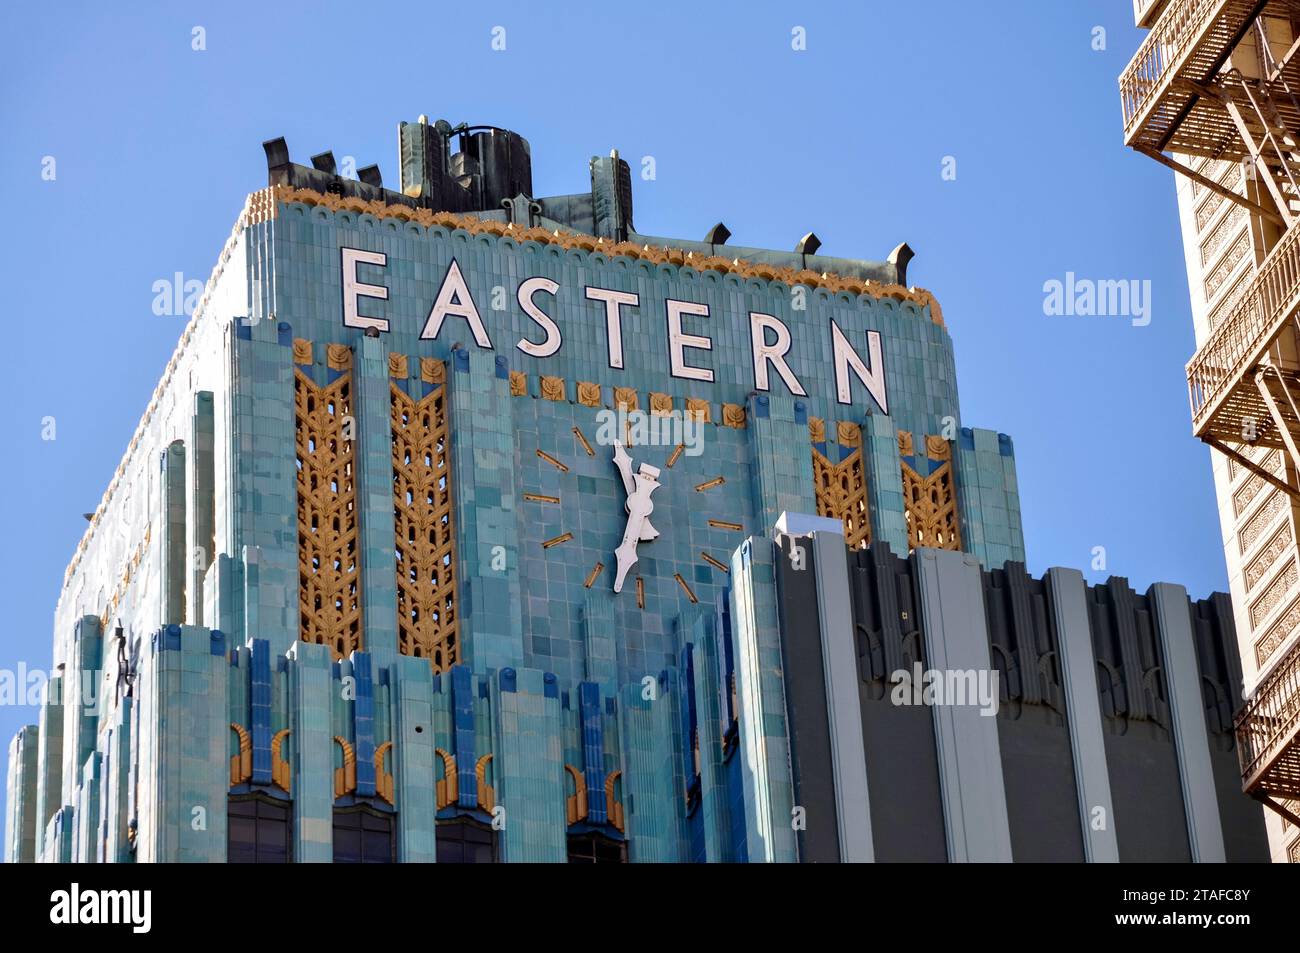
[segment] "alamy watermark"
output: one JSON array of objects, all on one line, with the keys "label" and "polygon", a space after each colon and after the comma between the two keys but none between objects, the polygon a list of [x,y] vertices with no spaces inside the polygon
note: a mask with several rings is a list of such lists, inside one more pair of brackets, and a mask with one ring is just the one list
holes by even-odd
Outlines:
[{"label": "alamy watermark", "polygon": [[[65,704],[64,696],[69,690],[66,672],[52,672],[36,668],[28,668],[25,662],[20,661],[15,669],[0,669],[0,706],[27,706],[38,707],[48,703],[58,705]],[[99,713],[104,697],[115,685],[103,671],[84,670],[80,674],[78,694],[82,705],[88,712]],[[59,675],[65,676],[56,680]]]},{"label": "alamy watermark", "polygon": [[1046,316],[1096,316],[1129,317],[1133,327],[1145,327],[1151,323],[1151,279],[1099,279],[1077,278],[1074,272],[1066,272],[1064,281],[1051,278],[1043,284],[1044,301],[1042,310]]},{"label": "alamy watermark", "polygon": [[703,453],[704,425],[702,418],[697,414],[675,410],[652,414],[637,410],[627,410],[623,404],[616,410],[603,409],[597,413],[596,443],[602,446],[612,446],[616,441],[631,446],[684,447],[684,454],[693,458]]},{"label": "alamy watermark", "polygon": [[892,673],[889,680],[893,686],[890,692],[891,703],[898,706],[922,705],[929,706],[958,706],[979,708],[982,716],[995,716],[999,708],[998,674],[997,670],[955,669],[924,669],[919,661],[914,663],[911,670],[899,669]]},{"label": "alamy watermark", "polygon": [[78,882],[72,882],[68,890],[56,890],[50,894],[51,907],[49,917],[53,925],[128,925],[135,934],[150,933],[152,892],[148,889],[83,889]]}]

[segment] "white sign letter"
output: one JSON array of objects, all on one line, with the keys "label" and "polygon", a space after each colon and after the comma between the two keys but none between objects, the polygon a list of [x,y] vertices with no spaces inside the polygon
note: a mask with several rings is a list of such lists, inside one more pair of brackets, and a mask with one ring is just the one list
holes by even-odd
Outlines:
[{"label": "white sign letter", "polygon": [[521,283],[517,292],[517,299],[523,312],[546,331],[547,338],[538,345],[521,338],[516,347],[525,353],[538,358],[544,358],[553,355],[560,349],[562,341],[560,330],[552,318],[541,310],[532,300],[534,294],[538,291],[544,291],[554,296],[559,288],[559,283],[544,277],[532,277]]},{"label": "white sign letter", "polygon": [[386,267],[386,254],[344,247],[341,251],[342,263],[343,325],[349,327],[367,328],[373,327],[382,332],[389,331],[389,323],[387,319],[358,315],[358,297],[363,296],[384,300],[388,300],[388,289],[384,286],[358,282],[355,265],[360,262],[381,267]]},{"label": "white sign letter", "polygon": [[493,347],[457,262],[453,258],[421,335],[421,339],[436,339],[447,316],[463,317],[469,325],[479,348],[489,349]]},{"label": "white sign letter", "polygon": [[712,340],[707,337],[685,334],[682,329],[681,319],[683,314],[707,317],[710,309],[704,304],[668,299],[666,303],[670,357],[670,371],[673,377],[710,382],[714,380],[713,369],[692,367],[685,364],[684,349],[689,348],[712,350]]},{"label": "white sign letter", "polygon": [[852,404],[850,381],[848,373],[850,367],[884,414],[888,413],[885,375],[880,335],[879,331],[866,331],[871,365],[870,370],[854,350],[833,320],[831,325],[836,386],[838,404]]},{"label": "white sign letter", "polygon": [[624,365],[621,332],[620,305],[626,305],[634,307],[639,306],[639,294],[592,287],[585,287],[585,297],[589,300],[604,301],[606,308],[606,315],[609,361],[611,368],[623,369]]},{"label": "white sign letter", "polygon": [[[755,386],[758,391],[769,391],[768,366],[770,362],[791,392],[797,396],[806,396],[806,392],[787,364],[784,357],[791,347],[791,335],[784,323],[774,316],[757,312],[750,312],[752,349],[754,366]],[[776,333],[776,341],[771,344],[766,343],[766,332],[769,328]]]}]

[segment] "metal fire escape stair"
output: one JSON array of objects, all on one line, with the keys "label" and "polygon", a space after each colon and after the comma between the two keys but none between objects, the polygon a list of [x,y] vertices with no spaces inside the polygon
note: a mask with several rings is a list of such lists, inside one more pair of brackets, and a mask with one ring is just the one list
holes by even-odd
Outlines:
[{"label": "metal fire escape stair", "polygon": [[1279,801],[1300,801],[1300,649],[1294,647],[1277,667],[1262,680],[1245,707],[1236,717],[1235,726],[1243,775],[1243,789],[1300,827],[1300,819]]},{"label": "metal fire escape stair", "polygon": [[[1248,211],[1255,248],[1273,243],[1232,304],[1203,341],[1187,367],[1194,435],[1300,501],[1300,363],[1300,50],[1300,0],[1170,0],[1156,18],[1149,35],[1119,79],[1126,144]],[[1275,656],[1234,722],[1244,791],[1300,827],[1300,641],[1290,647]],[[1193,158],[1243,163],[1249,177],[1238,191],[1218,181],[1218,171]],[[1257,447],[1281,448],[1290,464],[1277,473],[1257,462]],[[1296,38],[1280,56],[1274,56],[1277,40],[1288,32]]]}]

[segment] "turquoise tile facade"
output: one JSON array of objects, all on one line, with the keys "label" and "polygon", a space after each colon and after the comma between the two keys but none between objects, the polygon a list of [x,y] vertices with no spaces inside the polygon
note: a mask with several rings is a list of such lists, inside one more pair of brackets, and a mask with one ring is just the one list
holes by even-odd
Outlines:
[{"label": "turquoise tile facade", "polygon": [[[636,861],[797,860],[772,557],[764,539],[782,512],[816,513],[809,420],[827,422],[826,456],[841,459],[836,421],[860,426],[873,540],[908,550],[898,433],[951,434],[963,546],[990,568],[1025,558],[1011,441],[992,431],[961,429],[952,341],[925,298],[887,286],[905,266],[654,239],[618,222],[618,160],[593,160],[592,195],[480,211],[476,222],[508,223],[516,212],[544,231],[483,232],[472,219],[425,221],[282,189],[252,195],[69,572],[56,615],[50,700],[10,746],[6,860],[225,861],[237,804],[252,800],[289,812],[288,857],[301,863],[334,859],[339,816],[359,810],[391,819],[395,859],[436,861],[444,825],[462,817],[491,832],[500,861],[564,862],[572,839],[597,834]],[[399,653],[390,400],[393,353],[408,359],[407,384],[417,382],[421,358],[446,366],[460,664],[446,672]],[[328,646],[300,642],[300,579],[294,372],[324,386],[333,379],[328,346],[346,345],[351,355],[357,573],[363,648],[336,659]],[[612,591],[626,519],[624,488],[612,461],[610,416],[629,393],[660,434],[629,441],[632,460],[660,470],[651,519],[660,537],[644,544],[621,592]],[[877,282],[861,293],[677,260],[657,260],[611,248],[624,239],[630,248],[656,244]],[[767,392],[755,380],[750,312],[776,317],[791,334],[786,360],[806,393],[794,394],[774,371]],[[849,372],[850,404],[837,400],[832,323],[867,364],[872,332],[880,332],[887,409]],[[344,248],[385,255],[384,265],[358,264],[357,281],[387,287],[387,297],[361,296],[359,312],[388,322],[377,334],[344,325]],[[492,345],[485,348],[464,312],[448,314],[436,339],[421,334],[454,262]],[[708,306],[683,318],[684,334],[709,336],[711,348],[685,347],[686,365],[712,370],[712,382],[673,375],[667,301]],[[516,294],[527,278],[548,278],[557,290],[531,296],[563,335],[559,351],[537,358],[518,345],[547,337]],[[585,295],[587,287],[636,295],[621,311],[622,364],[613,358],[605,304]],[[552,241],[561,208],[592,209],[588,248]],[[708,409],[696,444],[681,418],[689,400]],[[86,684],[104,693],[94,706],[79,700]]]},{"label": "turquoise tile facade", "polygon": [[985,430],[962,429],[956,454],[959,509],[962,515],[963,538],[966,550],[978,556],[987,566],[997,566],[1009,561],[1024,562],[1023,534],[1012,444],[1010,436]]},{"label": "turquoise tile facade", "polygon": [[792,816],[795,808],[790,770],[790,748],[782,672],[781,643],[771,546],[754,546],[749,540],[736,551],[731,564],[736,583],[732,590],[730,611],[734,632],[736,659],[736,690],[738,717],[742,726],[740,759],[744,786],[746,857],[752,862],[792,862],[798,859]]},{"label": "turquoise tile facade", "polygon": [[35,819],[37,815],[35,797],[38,747],[37,742],[38,726],[26,725],[10,741],[6,795],[6,832],[3,861],[7,863],[33,862],[36,856]]}]

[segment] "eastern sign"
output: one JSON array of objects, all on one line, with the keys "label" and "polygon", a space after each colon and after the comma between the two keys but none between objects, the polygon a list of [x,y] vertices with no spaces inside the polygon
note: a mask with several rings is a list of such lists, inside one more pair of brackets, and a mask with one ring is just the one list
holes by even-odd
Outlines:
[{"label": "eastern sign", "polygon": [[[705,332],[710,314],[709,304],[669,298],[664,301],[670,374],[675,378],[713,383],[715,376],[703,352],[713,351],[713,339],[706,333],[688,333],[685,322],[690,320],[694,331]],[[867,360],[856,352],[834,320],[830,320],[830,337],[837,403],[853,404],[851,378],[856,377],[883,413],[888,414],[887,392],[881,332],[867,329]],[[803,397],[808,393],[785,359],[794,342],[788,325],[775,315],[751,310],[748,314],[755,391],[769,392],[773,370],[791,395]],[[421,339],[437,340],[449,318],[464,320],[479,348],[491,350],[495,347],[458,262],[451,259],[420,334]],[[389,288],[384,285],[359,281],[358,266],[387,267],[387,254],[346,247],[341,248],[342,287],[342,318],[344,326],[388,332],[389,319],[360,313],[360,299],[389,300]],[[563,329],[538,298],[545,294],[558,301],[563,289],[560,283],[545,277],[528,277],[517,284],[514,297],[522,313],[535,324],[543,336],[538,342],[524,337],[515,343],[516,349],[536,359],[557,355],[563,344]],[[642,306],[639,293],[584,285],[582,301],[603,304],[608,365],[614,369],[624,369],[622,322],[627,310]]]}]

